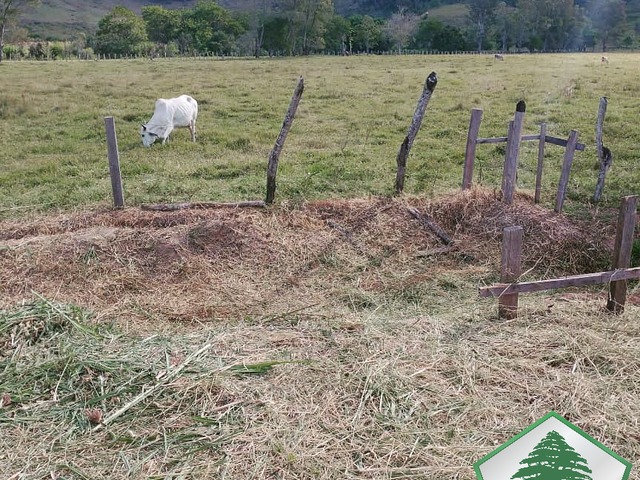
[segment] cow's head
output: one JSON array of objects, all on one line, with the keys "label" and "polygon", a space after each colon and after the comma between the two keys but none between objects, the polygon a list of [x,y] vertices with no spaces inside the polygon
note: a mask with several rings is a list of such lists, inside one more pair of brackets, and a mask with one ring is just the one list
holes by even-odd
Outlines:
[{"label": "cow's head", "polygon": [[155,142],[158,137],[158,135],[149,131],[146,126],[147,125],[142,124],[140,131],[140,134],[142,142],[145,147],[149,147]]}]

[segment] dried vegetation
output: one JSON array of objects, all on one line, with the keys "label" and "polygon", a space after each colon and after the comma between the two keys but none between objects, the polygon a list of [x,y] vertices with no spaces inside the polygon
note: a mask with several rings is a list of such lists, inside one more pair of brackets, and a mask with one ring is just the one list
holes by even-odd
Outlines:
[{"label": "dried vegetation", "polygon": [[[552,213],[519,196],[513,206],[504,206],[492,191],[476,190],[428,201],[420,198],[322,201],[257,210],[192,210],[157,214],[136,209],[76,213],[0,223],[0,475],[4,478],[377,478],[474,479],[472,463],[549,411],[555,410],[632,462],[640,456],[637,396],[640,392],[640,332],[634,286],[626,313],[615,318],[604,313],[605,287],[523,296],[523,313],[516,321],[497,321],[494,302],[477,299],[476,286],[497,279],[502,227],[520,224],[525,228],[525,269],[531,279],[608,268],[613,234],[611,219],[579,222]],[[447,248],[405,209],[409,205],[428,215],[454,238]]]}]

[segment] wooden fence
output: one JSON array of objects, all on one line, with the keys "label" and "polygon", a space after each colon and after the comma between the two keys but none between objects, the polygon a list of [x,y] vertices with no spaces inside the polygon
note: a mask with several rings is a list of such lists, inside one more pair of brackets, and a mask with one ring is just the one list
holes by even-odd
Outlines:
[{"label": "wooden fence", "polygon": [[499,318],[509,319],[517,317],[519,293],[524,293],[575,286],[583,286],[609,283],[609,296],[607,304],[607,309],[612,312],[619,313],[623,311],[626,300],[627,280],[640,278],[640,267],[630,268],[631,258],[635,228],[638,196],[628,196],[622,198],[619,213],[612,266],[612,270],[608,271],[544,280],[525,282],[518,282],[521,272],[521,251],[523,243],[523,229],[519,226],[505,228],[503,232],[501,274],[501,283],[491,286],[479,288],[479,296],[484,297],[498,297],[499,304],[498,309]]},{"label": "wooden fence", "polygon": [[479,138],[479,134],[483,111],[479,109],[472,109],[466,145],[462,184],[462,190],[470,189],[472,183],[477,144],[484,144],[507,143],[502,182],[503,202],[511,204],[516,186],[516,176],[521,141],[539,141],[534,203],[540,203],[545,147],[547,143],[564,147],[565,151],[560,180],[556,197],[555,212],[561,212],[563,205],[571,167],[576,150],[583,151],[586,145],[578,143],[578,131],[572,130],[567,140],[547,135],[545,123],[540,124],[540,134],[522,135],[526,106],[521,100],[516,107],[514,119],[508,123],[507,137]]},{"label": "wooden fence", "polygon": [[[18,50],[6,52],[3,60],[16,62],[23,61],[78,61],[156,59],[164,58],[171,59],[201,60],[210,59],[224,60],[229,59],[251,59],[256,58],[253,50],[248,50],[224,53],[220,52],[193,52],[176,54],[158,51],[152,54],[110,54],[96,53],[89,49],[84,49],[80,51],[66,51],[59,55],[54,55],[50,52],[40,57],[33,57],[24,50],[24,46],[10,45]],[[452,56],[486,56],[492,60],[498,55],[502,57],[546,54],[553,53],[580,53],[591,54],[599,52],[575,50],[539,52],[522,51],[506,53],[496,50],[469,51],[465,50],[447,51],[419,49],[391,50],[351,51],[329,50],[311,53],[306,57],[319,56]],[[300,53],[292,54],[287,51],[280,50],[271,52],[263,51],[259,58],[276,58],[300,56]]]},{"label": "wooden fence", "polygon": [[[142,209],[162,211],[167,211],[191,208],[247,207],[262,207],[268,204],[272,204],[275,198],[276,184],[276,178],[280,154],[293,121],[304,90],[304,79],[300,77],[293,95],[279,134],[268,159],[267,172],[266,196],[265,201],[248,201],[229,203],[205,202],[170,204],[142,205]],[[407,160],[413,143],[421,125],[425,112],[438,80],[436,72],[431,72],[425,81],[424,87],[406,136],[400,147],[397,157],[397,170],[395,182],[395,191],[397,195],[403,192]],[[120,171],[120,162],[114,117],[104,117],[107,140],[109,166],[112,186],[114,208],[124,208],[124,196]]]},{"label": "wooden fence", "polygon": [[[268,159],[267,174],[266,201],[256,200],[227,203],[215,202],[187,202],[176,204],[141,205],[141,209],[159,211],[169,211],[193,208],[251,207],[263,207],[274,202],[276,187],[276,177],[279,157],[285,141],[294,119],[296,111],[304,90],[304,79],[300,77],[297,84],[279,134]],[[114,208],[124,208],[124,196],[120,168],[120,162],[114,118],[110,116],[104,118],[107,141],[107,150],[112,189]]]}]

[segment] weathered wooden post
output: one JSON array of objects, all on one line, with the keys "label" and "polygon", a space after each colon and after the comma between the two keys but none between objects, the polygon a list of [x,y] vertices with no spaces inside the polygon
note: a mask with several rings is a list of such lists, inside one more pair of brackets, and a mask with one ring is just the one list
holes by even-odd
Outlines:
[{"label": "weathered wooden post", "polygon": [[600,99],[595,131],[596,138],[595,136],[598,158],[602,162],[603,154],[603,144],[602,140],[604,119],[606,112],[608,102],[607,97],[601,97]]},{"label": "weathered wooden post", "polygon": [[437,77],[436,72],[431,72],[427,78],[424,85],[423,92],[418,103],[410,126],[407,134],[399,150],[397,157],[397,172],[395,186],[396,195],[402,193],[406,170],[406,164],[408,156],[414,140],[420,128],[425,111],[432,94],[437,84]]},{"label": "weathered wooden post", "polygon": [[115,208],[124,208],[124,200],[121,176],[120,168],[119,155],[114,119],[112,116],[104,117],[107,142],[109,167],[111,180],[114,203]]},{"label": "weathered wooden post", "polygon": [[509,123],[507,139],[507,145],[502,184],[503,201],[508,204],[512,203],[514,195],[521,136],[526,107],[525,102],[521,100],[517,104],[514,120]]},{"label": "weathered wooden post", "polygon": [[536,182],[534,199],[534,203],[540,203],[540,201],[542,182],[543,167],[546,135],[546,123],[541,123],[540,128],[540,137],[538,149],[538,156],[536,176]]},{"label": "weathered wooden post", "polygon": [[603,137],[603,126],[607,105],[607,97],[601,97],[599,105],[598,115],[596,125],[596,143],[599,162],[599,172],[593,199],[594,202],[599,202],[603,191],[606,174],[612,163],[612,153],[608,148],[603,146],[602,135]]},{"label": "weathered wooden post", "polygon": [[[521,274],[521,252],[523,240],[523,228],[520,226],[506,227],[503,231],[501,266],[501,283],[512,283],[517,281]],[[517,316],[518,304],[518,293],[512,293],[499,295],[499,305],[498,310],[499,318],[504,319],[512,319]]]},{"label": "weathered wooden post", "polygon": [[480,109],[472,109],[470,122],[466,146],[462,185],[462,190],[468,189],[472,186],[473,173],[476,151],[476,144],[482,119],[483,111]]},{"label": "weathered wooden post", "polygon": [[605,181],[605,177],[612,163],[613,158],[612,153],[608,148],[603,146],[602,149],[602,157],[600,161],[600,167],[596,184],[593,200],[596,203],[600,201],[604,187]]},{"label": "weathered wooden post", "polygon": [[[630,264],[634,237],[638,196],[627,196],[622,198],[619,213],[612,265],[613,270],[629,268]],[[607,305],[607,309],[615,313],[623,313],[626,299],[627,285],[626,280],[619,280],[610,282],[609,299]]]},{"label": "weathered wooden post", "polygon": [[284,142],[292,124],[299,103],[304,89],[304,82],[303,77],[300,77],[294,92],[279,135],[276,140],[275,144],[269,156],[267,171],[267,182],[266,203],[269,204],[273,203],[275,197],[276,183],[276,177],[279,158]]},{"label": "weathered wooden post", "polygon": [[578,132],[572,129],[567,142],[563,163],[556,199],[555,212],[560,213],[562,210],[564,201],[566,197],[566,190],[568,185],[570,172],[576,148],[578,136]]}]

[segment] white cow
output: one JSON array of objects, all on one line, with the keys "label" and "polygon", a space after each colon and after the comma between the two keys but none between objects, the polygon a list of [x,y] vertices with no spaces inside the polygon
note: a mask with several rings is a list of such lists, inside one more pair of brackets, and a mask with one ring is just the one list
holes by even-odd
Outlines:
[{"label": "white cow", "polygon": [[198,105],[196,100],[190,96],[186,95],[182,95],[176,98],[166,99],[157,99],[154,113],[152,117],[147,123],[142,125],[140,132],[141,138],[144,146],[149,147],[159,138],[165,143],[174,128],[184,127],[188,127],[190,131],[192,141],[195,142],[196,138],[196,122],[198,111]]}]

